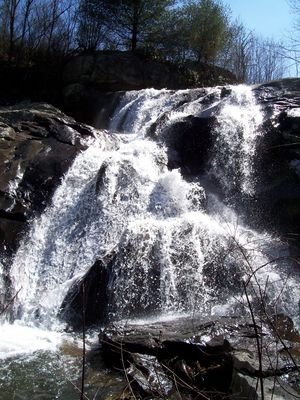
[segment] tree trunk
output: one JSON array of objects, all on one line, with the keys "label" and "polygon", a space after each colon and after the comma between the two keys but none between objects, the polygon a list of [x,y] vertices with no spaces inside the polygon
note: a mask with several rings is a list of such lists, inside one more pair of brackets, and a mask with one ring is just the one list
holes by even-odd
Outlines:
[{"label": "tree trunk", "polygon": [[16,15],[18,4],[19,6],[19,1],[17,0],[12,0],[9,4],[9,61],[11,62],[13,58],[14,52],[14,48],[15,30]]},{"label": "tree trunk", "polygon": [[131,50],[134,51],[136,50],[138,37],[139,18],[139,0],[135,0],[134,3],[133,8],[134,6],[133,14],[132,27],[131,46]]},{"label": "tree trunk", "polygon": [[131,50],[134,51],[136,50],[137,44],[137,26],[134,25],[132,31],[131,46]]}]

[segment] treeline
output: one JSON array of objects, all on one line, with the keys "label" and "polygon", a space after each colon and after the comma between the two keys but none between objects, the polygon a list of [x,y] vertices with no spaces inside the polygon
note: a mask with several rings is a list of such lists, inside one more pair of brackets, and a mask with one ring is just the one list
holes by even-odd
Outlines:
[{"label": "treeline", "polygon": [[234,73],[240,81],[245,81],[250,83],[279,78],[283,75],[285,68],[285,58],[281,50],[281,45],[272,40],[261,39],[245,28],[242,24],[232,20],[231,11],[225,4],[218,0],[189,0],[183,1],[167,0],[0,0],[0,59],[13,65],[23,65],[28,66],[38,63],[60,62],[75,54],[100,50],[124,50],[140,52],[158,60],[170,62],[180,66],[187,66],[192,69],[197,69],[203,63],[216,65],[227,69]]}]

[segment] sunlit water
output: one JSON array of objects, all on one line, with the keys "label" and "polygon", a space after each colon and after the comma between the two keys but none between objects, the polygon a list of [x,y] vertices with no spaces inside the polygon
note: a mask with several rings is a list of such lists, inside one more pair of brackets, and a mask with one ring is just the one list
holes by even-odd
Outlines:
[{"label": "sunlit water", "polygon": [[[226,199],[234,191],[251,197],[255,190],[254,158],[257,137],[262,134],[261,127],[263,116],[250,89],[245,86],[232,88],[232,94],[223,100],[220,89],[179,91],[156,90],[152,89],[127,93],[122,100],[111,122],[111,131],[123,133],[113,148],[99,138],[92,141],[88,149],[78,156],[58,187],[49,206],[40,218],[34,220],[30,231],[19,247],[11,266],[12,293],[16,295],[13,308],[14,324],[3,321],[0,336],[0,358],[3,371],[1,383],[3,390],[0,399],[13,398],[8,396],[15,392],[15,398],[29,398],[39,390],[49,394],[49,398],[70,399],[80,381],[81,338],[64,332],[65,325],[57,320],[57,314],[70,286],[86,273],[95,261],[114,253],[110,283],[109,317],[113,319],[169,318],[197,313],[208,316],[228,315],[244,313],[247,308],[242,282],[250,281],[248,294],[256,308],[260,286],[264,288],[264,302],[269,311],[284,311],[297,322],[298,313],[297,298],[299,291],[299,280],[286,261],[287,252],[280,242],[269,234],[253,230],[243,222],[245,215],[239,216],[213,193],[208,190],[201,176],[187,182],[179,170],[167,170],[167,148],[147,138],[147,133],[154,123],[157,137],[161,130],[184,117],[201,113],[208,107],[216,106],[218,123],[214,130],[215,142],[208,166],[208,175],[215,179],[223,190]],[[73,349],[69,355],[65,348]],[[213,98],[207,106],[209,96]]]},{"label": "sunlit water", "polygon": [[[81,387],[82,359],[82,346],[80,337],[73,335],[61,334],[44,330],[13,325],[4,325],[0,335],[0,400],[20,399],[24,400],[41,399],[50,399],[73,400],[80,397]],[[90,399],[99,398],[120,394],[124,388],[125,382],[116,372],[108,370],[103,363],[95,345],[95,336],[93,332],[93,339],[87,335],[86,346],[89,355],[86,361],[87,369],[85,375],[85,396]]]}]

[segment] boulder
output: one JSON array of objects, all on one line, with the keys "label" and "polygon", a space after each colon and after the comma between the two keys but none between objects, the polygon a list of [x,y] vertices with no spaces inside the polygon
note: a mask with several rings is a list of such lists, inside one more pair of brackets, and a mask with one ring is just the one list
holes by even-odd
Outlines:
[{"label": "boulder", "polygon": [[27,230],[27,222],[35,215],[42,212],[49,202],[56,187],[78,153],[85,148],[84,138],[94,136],[94,130],[88,126],[78,123],[50,105],[41,103],[29,104],[24,103],[0,109],[0,162],[1,166],[0,187],[0,250],[2,254],[6,252],[9,254],[16,249],[21,233]]},{"label": "boulder", "polygon": [[64,87],[63,92],[63,107],[64,111],[73,116],[78,120],[86,122],[99,129],[108,129],[109,121],[121,97],[124,92],[101,92],[95,87],[86,86],[80,83],[72,83]]},{"label": "boulder", "polygon": [[107,309],[109,298],[108,290],[111,265],[114,256],[110,255],[104,260],[97,260],[85,275],[71,286],[65,298],[61,307],[60,314],[60,319],[67,321],[68,325],[69,326],[76,330],[81,329],[83,325],[90,327],[90,326],[105,322],[107,315]]},{"label": "boulder", "polygon": [[[163,129],[156,140],[166,146],[168,157],[168,169],[181,168],[182,174],[195,175],[203,173],[205,169],[213,143],[213,137],[212,132],[216,122],[215,116],[211,115],[205,115],[201,114],[197,117],[191,116],[187,116]],[[149,136],[154,138],[156,134],[150,133]]]}]

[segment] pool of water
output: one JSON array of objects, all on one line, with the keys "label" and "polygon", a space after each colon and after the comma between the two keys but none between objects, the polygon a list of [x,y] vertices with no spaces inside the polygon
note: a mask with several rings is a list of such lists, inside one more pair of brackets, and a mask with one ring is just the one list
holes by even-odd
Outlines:
[{"label": "pool of water", "polygon": [[[12,346],[12,342],[16,343],[15,339],[9,343],[9,336],[5,342],[1,342],[0,377],[0,400],[44,400],[49,399],[72,400],[80,398],[82,369],[82,341],[79,336],[71,335],[66,335],[54,345],[53,336],[41,337],[41,333],[30,339],[21,329],[19,339],[19,344]],[[126,388],[126,382],[118,372],[109,370],[102,361],[99,347],[96,342],[88,337],[87,344],[84,398],[92,400],[109,399],[121,394]],[[90,337],[97,338],[97,334],[95,333]],[[3,352],[4,348],[7,353],[5,358]]]}]

